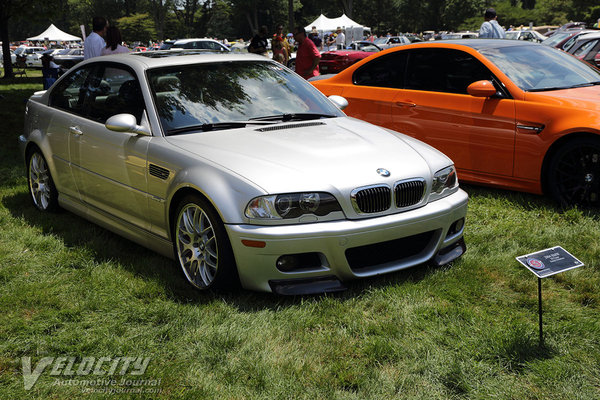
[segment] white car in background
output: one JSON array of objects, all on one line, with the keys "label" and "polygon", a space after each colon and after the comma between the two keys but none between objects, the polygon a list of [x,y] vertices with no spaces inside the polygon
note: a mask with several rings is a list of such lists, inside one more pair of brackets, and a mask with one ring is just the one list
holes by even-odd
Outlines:
[{"label": "white car in background", "polygon": [[510,31],[506,32],[506,39],[518,40],[522,40],[534,42],[538,42],[540,43],[548,38],[536,31],[532,30],[522,30],[518,31]]},{"label": "white car in background", "polygon": [[[35,57],[34,54],[39,53],[41,53],[40,54],[46,50],[44,47],[32,46],[19,46],[15,51],[15,61],[13,65],[16,65],[16,57],[24,57],[25,59],[26,64],[27,64],[27,60],[30,56]],[[33,62],[33,58],[32,57],[31,62]],[[40,61],[40,65],[41,67],[41,63]]]},{"label": "white car in background", "polygon": [[182,49],[191,50],[210,50],[224,52],[230,52],[229,48],[223,44],[215,40],[206,38],[200,38],[198,39],[180,39],[174,42],[174,43],[170,48],[170,50]]}]

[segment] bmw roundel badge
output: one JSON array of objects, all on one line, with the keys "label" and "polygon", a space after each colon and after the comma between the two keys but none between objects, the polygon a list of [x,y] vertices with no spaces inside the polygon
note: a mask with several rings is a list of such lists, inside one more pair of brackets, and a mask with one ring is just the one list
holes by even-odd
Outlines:
[{"label": "bmw roundel badge", "polygon": [[384,177],[388,177],[390,176],[390,172],[386,169],[382,168],[378,168],[376,171],[378,174]]}]

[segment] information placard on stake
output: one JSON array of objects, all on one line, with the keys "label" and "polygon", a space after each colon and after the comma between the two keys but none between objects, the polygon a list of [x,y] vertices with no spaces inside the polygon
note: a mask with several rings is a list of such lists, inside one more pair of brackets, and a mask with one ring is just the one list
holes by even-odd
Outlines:
[{"label": "information placard on stake", "polygon": [[539,324],[539,336],[540,346],[543,345],[542,303],[542,287],[541,283],[543,278],[565,271],[583,266],[584,264],[560,246],[556,246],[547,249],[521,256],[516,257],[517,261],[523,265],[538,277],[538,302]]},{"label": "information placard on stake", "polygon": [[516,258],[519,262],[540,278],[544,278],[561,272],[583,266],[584,264],[560,246],[556,246],[551,248],[550,248],[533,253],[517,257]]}]

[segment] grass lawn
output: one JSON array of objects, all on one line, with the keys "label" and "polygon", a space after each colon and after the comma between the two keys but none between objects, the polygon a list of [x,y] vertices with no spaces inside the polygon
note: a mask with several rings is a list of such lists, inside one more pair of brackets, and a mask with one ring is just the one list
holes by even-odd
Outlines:
[{"label": "grass lawn", "polygon": [[[115,398],[112,393],[85,393],[88,389],[147,392],[116,395],[124,398],[253,399],[600,399],[600,220],[598,214],[574,209],[561,212],[549,200],[536,196],[463,185],[471,196],[466,231],[467,253],[452,265],[441,268],[419,267],[375,279],[353,282],[345,293],[323,296],[287,297],[243,291],[239,293],[202,293],[191,289],[174,263],[67,212],[47,215],[35,211],[28,196],[24,164],[18,151],[17,138],[22,132],[25,100],[31,93],[42,88],[40,71],[29,72],[28,76],[0,82],[0,393],[0,399],[51,398]],[[543,280],[545,347],[538,346],[537,278],[516,262],[514,257],[560,244],[587,265]],[[25,390],[22,357],[31,357],[31,370],[45,357],[76,357],[75,369],[87,356],[118,363],[117,357],[150,357],[146,371],[141,375],[109,373],[108,361],[98,371],[104,375],[64,375],[66,369],[51,363],[30,390]],[[113,379],[118,382],[85,388],[71,380]]]}]

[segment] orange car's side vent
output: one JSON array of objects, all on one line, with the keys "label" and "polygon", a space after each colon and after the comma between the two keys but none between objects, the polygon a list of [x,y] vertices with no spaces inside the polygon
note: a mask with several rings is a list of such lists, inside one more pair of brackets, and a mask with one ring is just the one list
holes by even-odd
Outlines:
[{"label": "orange car's side vent", "polygon": [[168,169],[158,166],[154,164],[149,164],[149,171],[150,175],[154,176],[160,179],[165,180],[169,177],[170,173]]},{"label": "orange car's side vent", "polygon": [[302,123],[294,124],[280,125],[272,126],[261,128],[256,129],[256,131],[263,132],[273,131],[277,130],[290,129],[307,127],[325,125],[323,122],[310,122],[308,123]]},{"label": "orange car's side vent", "polygon": [[535,124],[521,123],[517,123],[517,129],[520,133],[537,134],[541,133],[545,126],[542,124]]}]

